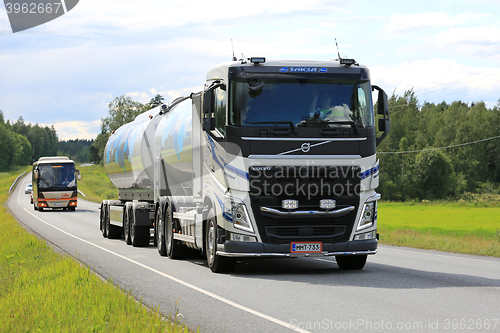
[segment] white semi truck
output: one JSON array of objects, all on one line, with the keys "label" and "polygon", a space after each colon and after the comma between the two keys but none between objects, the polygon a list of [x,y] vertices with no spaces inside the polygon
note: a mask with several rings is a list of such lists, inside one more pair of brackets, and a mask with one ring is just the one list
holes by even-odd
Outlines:
[{"label": "white semi truck", "polygon": [[[323,61],[268,61],[264,58],[250,58],[221,64],[208,71],[204,90],[141,114],[134,121],[119,128],[110,138],[105,149],[104,159],[105,169],[110,179],[119,188],[119,200],[105,200],[101,205],[100,227],[104,237],[119,238],[124,235],[126,243],[135,246],[150,245],[151,229],[160,255],[175,259],[183,256],[188,247],[206,253],[208,267],[214,272],[232,271],[238,258],[335,256],[340,269],[363,269],[368,255],[376,254],[378,241],[377,226],[377,201],[381,197],[375,190],[379,183],[379,163],[376,156],[376,147],[388,132],[390,127],[386,94],[381,88],[370,84],[369,70],[350,59]],[[372,93],[378,90],[378,123],[373,108]]]}]

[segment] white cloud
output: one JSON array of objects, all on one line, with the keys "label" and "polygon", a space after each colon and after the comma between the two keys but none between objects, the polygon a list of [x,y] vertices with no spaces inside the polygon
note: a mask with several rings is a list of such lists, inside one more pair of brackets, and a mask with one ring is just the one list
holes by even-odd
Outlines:
[{"label": "white cloud", "polygon": [[323,22],[319,24],[320,28],[329,29],[335,29],[337,28],[337,24],[333,22]]},{"label": "white cloud", "polygon": [[402,32],[413,31],[422,28],[446,26],[453,26],[462,24],[471,20],[491,16],[486,14],[480,14],[466,13],[454,16],[450,16],[449,14],[440,12],[426,12],[428,13],[402,14],[393,13],[391,16],[391,21],[383,28],[389,32]]},{"label": "white cloud", "polygon": [[135,1],[111,0],[107,1],[93,0],[80,1],[76,8],[63,17],[53,21],[49,29],[68,34],[88,34],[92,32],[97,32],[102,29],[116,30],[122,32],[130,31],[139,32],[156,30],[160,28],[177,27],[189,25],[203,25],[215,23],[222,25],[264,15],[278,15],[296,13],[301,13],[308,10],[316,10],[320,8],[330,8],[345,5],[353,0],[313,0],[305,1],[269,0],[253,5],[246,2],[238,2],[227,0],[220,0],[204,1],[200,0],[188,1],[175,1],[153,0],[139,4]]},{"label": "white cloud", "polygon": [[420,102],[426,101],[435,102],[460,100],[471,101],[485,100],[487,102],[495,104],[500,96],[492,97],[491,92],[500,90],[500,68],[492,68],[470,67],[461,64],[455,61],[444,59],[434,59],[423,61],[407,62],[395,67],[389,67],[381,66],[371,68],[372,78],[372,82],[384,88],[390,96],[395,89],[396,94],[401,96],[406,91],[412,89],[414,90]]},{"label": "white cloud", "polygon": [[454,28],[445,32],[439,33],[433,36],[427,36],[422,39],[427,50],[438,50],[448,52],[451,54],[459,54],[465,56],[480,58],[488,58],[500,60],[500,28],[496,23],[495,25],[474,27],[470,28]]},{"label": "white cloud", "polygon": [[130,97],[135,101],[137,101],[143,104],[149,102],[150,98],[148,93],[144,92],[128,92],[130,93],[126,93],[125,96],[129,96]]},{"label": "white cloud", "polygon": [[187,88],[183,88],[179,89],[166,91],[163,95],[166,102],[169,102],[179,97],[188,96],[192,93],[195,92],[195,93],[203,90],[203,86],[197,86],[195,87]]},{"label": "white cloud", "polygon": [[98,120],[86,122],[87,121],[73,121],[59,122],[52,124],[39,124],[39,126],[44,127],[49,127],[54,126],[58,137],[60,140],[83,139],[91,140],[96,138],[96,136],[101,132],[100,127],[102,121]]},{"label": "white cloud", "polygon": [[0,34],[3,33],[10,33],[12,32],[8,18],[7,14],[4,8],[0,5]]}]

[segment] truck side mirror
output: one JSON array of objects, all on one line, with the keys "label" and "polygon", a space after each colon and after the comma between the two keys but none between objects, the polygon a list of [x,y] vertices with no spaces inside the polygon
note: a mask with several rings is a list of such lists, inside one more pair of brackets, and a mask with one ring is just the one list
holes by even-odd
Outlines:
[{"label": "truck side mirror", "polygon": [[77,169],[76,171],[77,175],[77,179],[80,180],[81,180],[81,175],[80,170]]},{"label": "truck side mirror", "polygon": [[208,89],[204,92],[203,105],[203,130],[207,132],[215,130],[215,117],[212,117],[214,110],[215,98],[214,91],[216,88],[220,88],[225,91],[227,86],[223,83],[218,83],[213,85]]},{"label": "truck side mirror", "polygon": [[378,93],[378,108],[377,113],[384,116],[378,120],[378,128],[380,132],[383,132],[381,136],[376,138],[376,145],[378,146],[380,143],[386,136],[390,130],[390,121],[389,116],[388,99],[387,94],[379,87],[375,85],[372,85],[372,91],[377,89]]},{"label": "truck side mirror", "polygon": [[213,130],[215,130],[215,119],[216,118],[212,117],[214,101],[214,94],[213,89],[209,89],[204,93],[203,106],[203,131],[209,132]]}]

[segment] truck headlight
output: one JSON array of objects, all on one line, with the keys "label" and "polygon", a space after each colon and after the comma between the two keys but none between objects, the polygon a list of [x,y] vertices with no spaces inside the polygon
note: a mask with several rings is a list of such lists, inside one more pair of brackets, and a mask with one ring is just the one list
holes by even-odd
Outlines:
[{"label": "truck headlight", "polygon": [[256,237],[252,236],[245,235],[233,233],[231,233],[233,232],[229,233],[229,239],[230,241],[245,242],[257,242],[257,241]]},{"label": "truck headlight", "polygon": [[368,240],[377,238],[377,236],[376,231],[369,231],[371,232],[355,235],[354,240]]},{"label": "truck headlight", "polygon": [[373,226],[374,224],[376,213],[376,201],[371,201],[364,204],[360,219],[356,230],[358,231],[369,227]]},{"label": "truck headlight", "polygon": [[253,233],[254,231],[250,221],[248,212],[247,211],[246,206],[243,201],[234,197],[226,196],[224,206],[225,213],[224,214],[225,218],[233,223],[235,228],[251,232]]}]

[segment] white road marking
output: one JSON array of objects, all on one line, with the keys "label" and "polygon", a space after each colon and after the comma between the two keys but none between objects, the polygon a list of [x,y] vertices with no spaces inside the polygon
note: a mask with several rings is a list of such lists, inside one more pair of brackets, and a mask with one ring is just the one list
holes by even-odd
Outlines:
[{"label": "white road marking", "polygon": [[[43,220],[23,207],[25,211],[43,223],[73,238],[95,247],[141,267],[176,282],[189,288],[227,304],[236,308],[272,322],[293,331],[304,333],[312,333],[308,331],[294,326],[289,323],[280,320],[244,306],[205,290],[186,282],[148,266],[100,246],[69,233]],[[19,199],[18,195],[18,202],[20,205]]]}]

